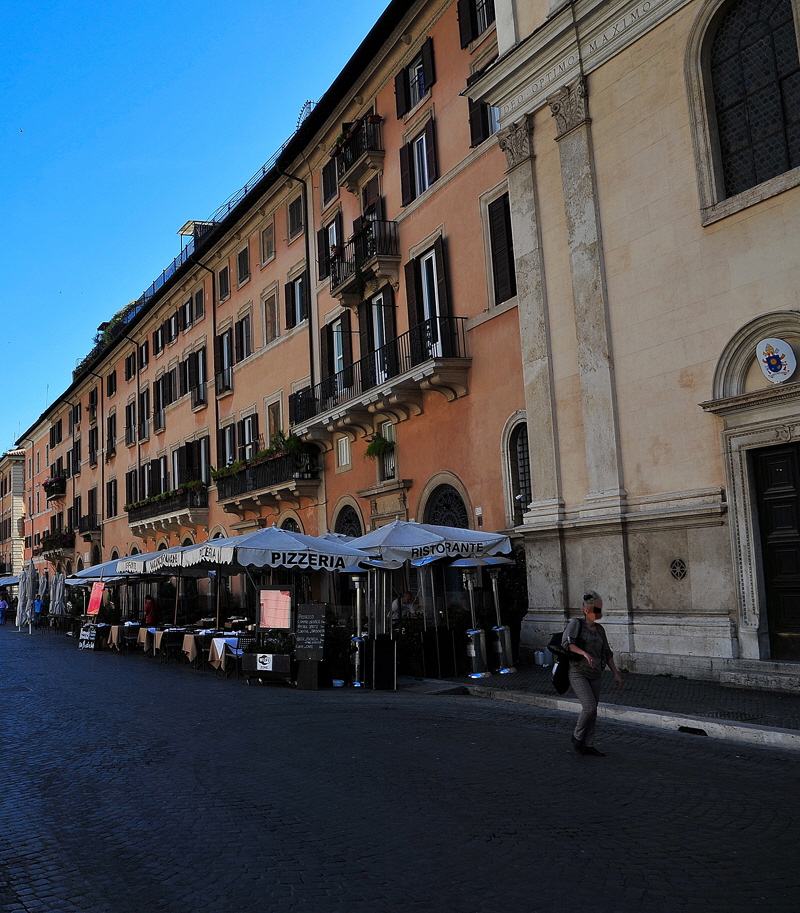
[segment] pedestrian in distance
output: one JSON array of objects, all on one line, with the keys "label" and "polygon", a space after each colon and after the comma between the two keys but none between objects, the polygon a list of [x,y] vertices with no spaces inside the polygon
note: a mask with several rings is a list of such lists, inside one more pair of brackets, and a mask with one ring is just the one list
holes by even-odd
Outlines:
[{"label": "pedestrian in distance", "polygon": [[157,624],[158,616],[158,611],[156,602],[151,594],[148,594],[145,601],[144,606],[145,622],[148,626]]},{"label": "pedestrian in distance", "polygon": [[613,657],[604,628],[597,622],[602,615],[602,600],[597,592],[589,590],[583,596],[582,615],[571,620],[563,634],[562,645],[578,656],[569,664],[569,682],[582,707],[572,737],[572,745],[579,754],[601,757],[606,756],[594,745],[598,703],[600,695],[602,671],[607,665],[613,673],[617,688],[623,688],[623,681]]},{"label": "pedestrian in distance", "polygon": [[5,593],[0,593],[0,625],[5,626],[5,615],[9,608]]}]

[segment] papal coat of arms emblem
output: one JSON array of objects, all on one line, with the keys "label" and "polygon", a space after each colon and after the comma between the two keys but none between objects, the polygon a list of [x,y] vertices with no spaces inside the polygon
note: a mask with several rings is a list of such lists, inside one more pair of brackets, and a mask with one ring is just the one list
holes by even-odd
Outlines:
[{"label": "papal coat of arms emblem", "polygon": [[769,338],[758,342],[756,349],[757,359],[764,375],[770,382],[778,384],[785,381],[794,373],[796,366],[796,360],[792,348],[783,340],[775,338]]}]

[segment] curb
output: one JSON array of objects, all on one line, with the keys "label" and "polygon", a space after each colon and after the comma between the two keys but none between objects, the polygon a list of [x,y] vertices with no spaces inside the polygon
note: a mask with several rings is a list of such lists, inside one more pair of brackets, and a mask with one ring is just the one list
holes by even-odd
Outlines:
[{"label": "curb", "polygon": [[[601,718],[688,734],[795,751],[800,751],[800,731],[760,726],[748,723],[728,722],[691,715],[658,711],[626,706],[601,704],[597,714]],[[573,699],[497,690],[481,686],[467,685],[466,689],[469,694],[481,698],[526,704],[563,712],[577,713],[580,708],[578,701]]]}]

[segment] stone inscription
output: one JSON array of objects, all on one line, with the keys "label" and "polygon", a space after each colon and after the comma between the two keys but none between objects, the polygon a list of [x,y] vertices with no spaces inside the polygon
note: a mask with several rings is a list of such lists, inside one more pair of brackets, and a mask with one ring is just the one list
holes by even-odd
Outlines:
[{"label": "stone inscription", "polygon": [[670,0],[644,0],[607,28],[604,32],[587,43],[581,43],[581,58],[576,50],[571,52],[555,65],[531,82],[513,99],[501,108],[503,119],[523,106],[531,99],[542,94],[555,85],[563,85],[562,79],[578,67],[582,56],[584,64],[594,55],[603,50],[610,44],[618,42],[623,34],[640,21],[649,17],[667,4]]}]

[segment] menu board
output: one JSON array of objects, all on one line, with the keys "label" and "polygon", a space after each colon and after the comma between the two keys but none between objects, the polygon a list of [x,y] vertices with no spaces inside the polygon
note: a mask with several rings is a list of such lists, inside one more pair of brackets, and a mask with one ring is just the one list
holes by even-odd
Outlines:
[{"label": "menu board", "polygon": [[325,605],[321,603],[313,603],[297,606],[295,657],[299,660],[305,660],[322,661],[323,655],[325,624]]},{"label": "menu board", "polygon": [[291,630],[291,613],[292,593],[291,589],[276,587],[261,587],[259,591],[259,628],[265,628]]},{"label": "menu board", "polygon": [[81,627],[80,632],[78,646],[79,649],[88,650],[98,649],[100,645],[98,638],[98,626],[93,624],[88,624]]}]

